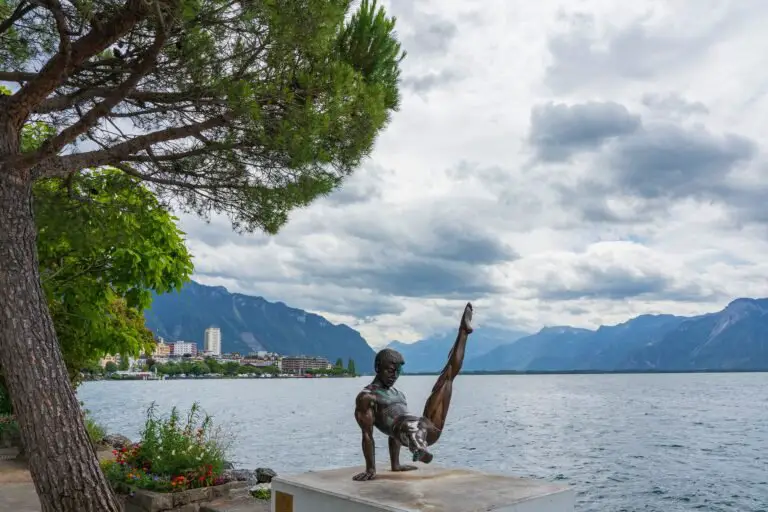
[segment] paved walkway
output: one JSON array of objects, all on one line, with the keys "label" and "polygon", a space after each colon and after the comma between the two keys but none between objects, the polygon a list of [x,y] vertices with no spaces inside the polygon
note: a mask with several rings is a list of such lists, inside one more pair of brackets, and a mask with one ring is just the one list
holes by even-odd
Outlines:
[{"label": "paved walkway", "polygon": [[[41,506],[29,472],[25,463],[6,458],[16,454],[9,454],[0,449],[0,511],[17,512],[41,512]],[[249,497],[232,500],[221,500],[210,504],[203,509],[207,512],[270,512],[269,501],[256,500]],[[110,456],[110,452],[100,453],[100,459]]]},{"label": "paved walkway", "polygon": [[[6,511],[23,512],[40,512],[41,509],[36,491],[30,475],[25,463],[16,461],[12,460],[0,460],[0,510]],[[7,453],[0,453],[0,458],[4,458],[11,455]]]}]

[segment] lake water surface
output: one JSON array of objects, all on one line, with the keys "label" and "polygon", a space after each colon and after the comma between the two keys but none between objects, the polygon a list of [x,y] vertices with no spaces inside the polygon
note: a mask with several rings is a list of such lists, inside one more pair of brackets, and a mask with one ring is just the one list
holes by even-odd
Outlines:
[{"label": "lake water surface", "polygon": [[[666,374],[652,375],[460,376],[456,381],[447,426],[434,451],[436,463],[564,482],[577,488],[579,512],[650,511],[667,512],[697,510],[713,511],[768,512],[768,374]],[[196,400],[236,437],[233,461],[240,467],[270,466],[280,474],[362,464],[359,431],[353,418],[354,396],[371,378],[352,379],[208,380],[93,382],[83,384],[77,393],[95,417],[109,428],[137,440],[147,408],[154,400],[163,413],[175,405],[186,409]],[[407,394],[411,409],[419,414],[436,377],[405,377],[396,386]],[[388,459],[386,438],[377,433],[376,457],[380,470],[387,469]]]}]

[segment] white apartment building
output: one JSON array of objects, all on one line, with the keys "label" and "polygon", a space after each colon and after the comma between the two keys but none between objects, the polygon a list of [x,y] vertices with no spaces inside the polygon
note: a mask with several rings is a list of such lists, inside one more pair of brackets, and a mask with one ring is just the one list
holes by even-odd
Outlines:
[{"label": "white apartment building", "polygon": [[219,327],[210,327],[205,330],[204,337],[204,351],[209,354],[216,356],[221,356],[221,333]]},{"label": "white apartment building", "polygon": [[171,355],[178,356],[182,356],[186,354],[189,354],[193,356],[197,356],[197,347],[196,343],[192,342],[177,341],[171,344]]}]

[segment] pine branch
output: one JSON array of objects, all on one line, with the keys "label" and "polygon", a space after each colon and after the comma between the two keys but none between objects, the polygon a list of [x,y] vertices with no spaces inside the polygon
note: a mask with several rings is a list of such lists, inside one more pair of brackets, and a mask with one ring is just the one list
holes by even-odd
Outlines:
[{"label": "pine branch", "polygon": [[0,24],[0,35],[9,30],[13,26],[15,22],[20,20],[27,14],[36,8],[38,6],[29,4],[26,1],[22,0],[17,6],[13,13],[7,19],[3,20]]},{"label": "pine branch", "polygon": [[226,116],[221,115],[198,123],[170,128],[134,137],[128,140],[105,149],[49,158],[32,167],[32,173],[35,178],[54,177],[65,177],[69,174],[86,168],[110,165],[116,166],[123,162],[130,155],[146,150],[155,144],[168,141],[181,140],[208,130],[226,125],[227,121]]},{"label": "pine branch", "polygon": [[166,30],[157,34],[153,44],[148,50],[126,80],[103,100],[90,110],[77,122],[43,144],[42,148],[36,152],[24,155],[13,164],[16,169],[28,169],[44,159],[52,156],[96,124],[100,118],[105,116],[138,84],[139,80],[155,66],[157,57],[167,38]]},{"label": "pine branch", "polygon": [[[88,59],[104,50],[133,28],[138,23],[150,14],[152,2],[141,0],[127,0],[126,4],[114,16],[102,23],[96,23],[90,31],[73,44],[68,45],[68,30],[57,21],[61,42],[59,52],[49,59],[38,74],[25,84],[11,99],[7,104],[9,117],[20,122],[61,85],[75,68],[81,65]],[[53,1],[60,6],[58,0],[49,0],[45,6],[53,5]]]},{"label": "pine branch", "polygon": [[[125,99],[134,100],[140,102],[172,105],[176,109],[176,104],[187,101],[200,104],[225,105],[225,101],[212,90],[203,89],[174,92],[146,91],[147,90],[132,91],[125,95]],[[34,109],[34,113],[45,114],[63,111],[89,100],[107,97],[114,90],[106,88],[92,88],[65,96],[60,96],[47,99]],[[3,80],[3,73],[0,73],[0,80]]]}]

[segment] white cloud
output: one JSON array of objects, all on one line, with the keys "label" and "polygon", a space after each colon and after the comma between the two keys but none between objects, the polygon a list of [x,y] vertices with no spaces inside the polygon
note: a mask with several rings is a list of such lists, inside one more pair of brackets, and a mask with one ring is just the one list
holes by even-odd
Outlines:
[{"label": "white cloud", "polygon": [[[288,303],[353,325],[375,346],[393,339],[409,341],[456,325],[466,300],[475,302],[477,321],[528,329],[561,324],[594,326],[649,312],[692,314],[715,310],[737,296],[761,296],[768,271],[763,255],[768,251],[768,215],[763,207],[765,169],[762,134],[768,129],[768,85],[762,65],[768,4],[758,0],[619,3],[606,0],[517,2],[423,1],[391,0],[388,12],[397,16],[406,51],[402,108],[379,139],[373,157],[337,193],[293,214],[284,231],[273,237],[234,234],[221,218],[208,225],[185,215],[182,224],[188,234],[200,281]],[[556,116],[532,132],[532,122],[545,105],[561,105]],[[542,150],[557,157],[542,159]]]}]

